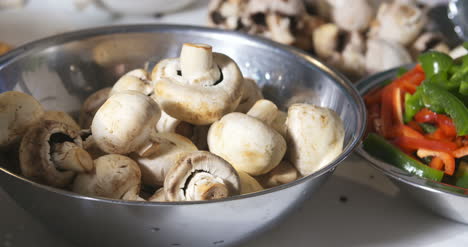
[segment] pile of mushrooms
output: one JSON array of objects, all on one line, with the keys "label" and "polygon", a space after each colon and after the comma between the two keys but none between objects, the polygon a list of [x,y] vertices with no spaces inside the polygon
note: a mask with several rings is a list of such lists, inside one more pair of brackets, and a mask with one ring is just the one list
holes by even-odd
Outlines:
[{"label": "pile of mushrooms", "polygon": [[431,7],[428,2],[412,0],[356,0],[352,1],[338,0],[211,0],[209,7],[208,26],[241,31],[266,37],[281,43],[298,47],[317,55],[320,59],[343,72],[351,78],[355,80],[367,75],[409,63],[414,62],[419,54],[428,50],[436,50],[448,53],[452,47],[447,46],[442,35],[432,30],[427,17],[428,12]]},{"label": "pile of mushrooms", "polygon": [[274,103],[263,98],[261,90],[254,80],[244,78],[236,63],[229,57],[220,53],[214,53],[210,45],[185,43],[182,47],[180,57],[161,60],[150,71],[135,69],[125,74],[110,88],[101,89],[88,97],[82,105],[78,123],[69,115],[63,112],[47,111],[32,96],[19,92],[11,91],[0,94],[0,139],[0,150],[15,150],[19,158],[19,170],[23,176],[39,183],[70,190],[83,195],[125,200],[166,202],[210,200],[251,193],[291,182],[299,178],[314,173],[334,160],[342,151],[344,139],[344,129],[342,120],[332,109],[301,103],[292,104],[286,112],[280,111]]}]

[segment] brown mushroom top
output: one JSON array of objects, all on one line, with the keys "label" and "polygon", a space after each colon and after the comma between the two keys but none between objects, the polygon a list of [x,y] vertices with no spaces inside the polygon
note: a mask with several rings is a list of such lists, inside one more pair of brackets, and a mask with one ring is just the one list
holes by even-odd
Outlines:
[{"label": "brown mushroom top", "polygon": [[23,175],[28,178],[35,181],[56,187],[63,187],[71,183],[75,175],[75,171],[57,169],[59,168],[52,162],[51,153],[51,145],[55,143],[72,142],[79,146],[82,146],[82,141],[78,131],[69,128],[66,124],[54,121],[45,120],[38,125],[29,130],[24,136],[21,142],[19,153],[20,157],[20,167]]}]

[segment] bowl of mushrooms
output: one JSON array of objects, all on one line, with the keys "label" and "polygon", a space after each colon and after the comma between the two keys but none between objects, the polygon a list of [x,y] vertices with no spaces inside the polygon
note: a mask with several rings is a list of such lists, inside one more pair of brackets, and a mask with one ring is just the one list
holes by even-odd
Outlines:
[{"label": "bowl of mushrooms", "polygon": [[366,116],[363,101],[349,81],[320,62],[299,50],[245,34],[200,27],[164,25],[136,25],[107,27],[62,34],[30,43],[14,50],[0,58],[0,165],[0,186],[21,206],[59,235],[84,246],[129,246],[137,239],[139,246],[229,246],[241,243],[274,226],[290,214],[305,200],[312,198],[314,193],[358,144],[364,130]]}]

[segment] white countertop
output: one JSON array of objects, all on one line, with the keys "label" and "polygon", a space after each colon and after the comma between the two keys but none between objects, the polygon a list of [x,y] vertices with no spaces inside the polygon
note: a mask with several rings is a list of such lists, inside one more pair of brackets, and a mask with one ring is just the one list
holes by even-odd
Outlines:
[{"label": "white countertop", "polygon": [[[412,201],[400,195],[397,188],[392,185],[389,180],[357,156],[353,155],[338,167],[335,173],[314,197],[308,201],[295,213],[278,227],[243,246],[252,247],[283,246],[287,247],[318,246],[380,246],[384,247],[419,246],[468,246],[468,226],[444,219],[421,208]],[[62,32],[91,27],[121,24],[146,23],[169,23],[199,25],[205,25],[207,0],[202,0],[180,12],[166,15],[159,18],[149,17],[126,17],[118,19],[98,8],[91,6],[81,11],[77,10],[71,1],[55,0],[31,0],[24,9],[0,10],[0,40],[16,46],[40,38]],[[30,216],[0,189],[0,247],[73,247],[56,237]]]}]

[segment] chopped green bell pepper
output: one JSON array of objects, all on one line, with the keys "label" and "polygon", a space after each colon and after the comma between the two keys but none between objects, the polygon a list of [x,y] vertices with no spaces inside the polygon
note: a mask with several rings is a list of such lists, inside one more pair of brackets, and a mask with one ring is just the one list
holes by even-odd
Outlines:
[{"label": "chopped green bell pepper", "polygon": [[404,153],[387,141],[382,137],[374,133],[370,133],[363,143],[363,148],[371,155],[383,161],[405,170],[410,173],[425,178],[431,179],[440,182],[442,179],[444,174],[442,171],[434,169],[430,167],[425,165],[418,161],[413,159],[409,156]]},{"label": "chopped green bell pepper", "polygon": [[465,106],[463,102],[455,96],[446,90],[434,84],[430,83],[423,83],[421,87],[422,87],[423,93],[426,98],[430,100],[431,110],[433,106],[443,109],[444,112],[451,117],[455,125],[457,131],[457,135],[462,136],[468,134],[468,110]]},{"label": "chopped green bell pepper", "polygon": [[420,55],[418,59],[425,73],[427,79],[437,74],[441,78],[447,78],[449,70],[453,64],[453,59],[446,54],[440,52],[434,51],[429,51],[431,52],[426,52]]}]

